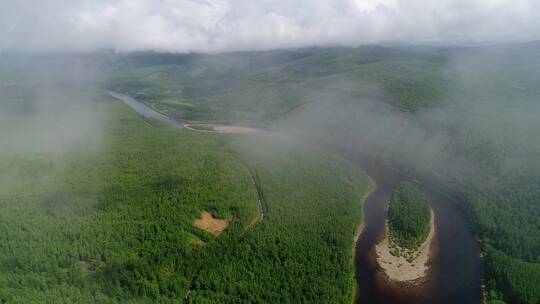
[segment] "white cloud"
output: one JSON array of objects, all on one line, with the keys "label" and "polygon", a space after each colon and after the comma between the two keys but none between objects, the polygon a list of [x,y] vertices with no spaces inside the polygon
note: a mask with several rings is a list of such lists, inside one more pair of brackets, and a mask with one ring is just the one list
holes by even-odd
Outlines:
[{"label": "white cloud", "polygon": [[324,0],[85,0],[78,1],[58,0],[0,0],[0,48],[19,48],[37,50],[89,50],[97,48],[113,48],[121,50],[135,50],[152,49],[164,51],[201,51],[210,52],[232,50],[263,49],[335,44],[342,45],[353,45],[391,41],[419,43],[428,42],[458,43],[463,42],[494,42],[531,40],[540,38],[540,1],[532,0]]}]

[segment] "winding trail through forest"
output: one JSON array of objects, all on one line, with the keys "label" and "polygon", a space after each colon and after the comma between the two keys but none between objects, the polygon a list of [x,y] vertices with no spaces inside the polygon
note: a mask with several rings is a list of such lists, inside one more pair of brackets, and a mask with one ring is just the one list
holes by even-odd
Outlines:
[{"label": "winding trail through forest", "polygon": [[262,186],[258,177],[256,170],[251,167],[243,160],[238,156],[238,154],[231,150],[228,150],[246,169],[249,173],[256,190],[257,199],[259,203],[260,210],[258,215],[250,222],[246,228],[247,231],[264,219],[264,217],[268,210],[268,206],[265,198],[263,192]]},{"label": "winding trail through forest", "polygon": [[[228,151],[249,173],[256,190],[256,194],[260,209],[258,215],[247,225],[246,230],[250,229],[258,223],[263,220],[268,210],[268,206],[265,197],[264,198],[262,187],[256,171],[234,151],[228,148]],[[237,126],[231,126],[208,124],[199,125],[185,124],[185,128],[197,132],[208,133],[231,134],[256,134],[267,135],[272,133],[268,131],[252,128]]]}]

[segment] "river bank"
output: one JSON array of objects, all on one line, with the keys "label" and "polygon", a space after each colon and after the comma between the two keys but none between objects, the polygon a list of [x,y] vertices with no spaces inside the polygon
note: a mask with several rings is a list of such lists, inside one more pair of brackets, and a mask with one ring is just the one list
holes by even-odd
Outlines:
[{"label": "river bank", "polygon": [[[363,196],[361,200],[363,205],[364,205],[371,193],[375,191],[377,187],[377,185],[373,179],[369,176],[368,175],[369,185],[368,183],[368,188]],[[364,224],[364,220],[362,217],[362,220],[358,227],[357,227],[353,243],[353,256],[357,255],[356,254],[356,247],[359,239],[363,231],[365,226]]]},{"label": "river bank", "polygon": [[[480,303],[481,297],[480,287],[481,269],[481,262],[478,256],[479,247],[465,215],[450,195],[430,186],[429,182],[423,183],[391,163],[370,157],[345,141],[315,138],[311,138],[311,143],[317,143],[353,162],[363,169],[373,178],[377,185],[376,189],[369,195],[365,203],[363,229],[357,242],[355,262],[357,283],[357,289],[355,303]],[[391,281],[377,261],[376,245],[385,237],[384,233],[387,216],[388,201],[395,186],[404,181],[416,182],[432,203],[435,235],[431,241],[427,273],[420,279],[409,281]]]},{"label": "river bank", "polygon": [[414,253],[415,257],[413,261],[410,263],[404,255],[396,256],[391,253],[393,246],[398,246],[390,243],[388,222],[386,222],[382,241],[374,247],[377,255],[377,263],[383,270],[390,280],[401,282],[408,281],[416,281],[425,277],[426,277],[429,271],[429,264],[430,260],[433,255],[433,250],[432,246],[434,238],[436,237],[435,230],[435,216],[433,210],[431,210],[430,231],[425,241]]},{"label": "river bank", "polygon": [[208,124],[185,124],[184,127],[190,130],[200,132],[216,133],[227,134],[247,134],[260,133],[265,131],[257,129],[247,127],[239,126],[226,125]]},{"label": "river bank", "polygon": [[[355,233],[353,242],[352,255],[352,262],[355,266],[356,261],[357,251],[358,242],[364,230],[365,225],[364,222],[365,220],[363,215],[361,222],[358,226]],[[362,198],[362,207],[364,208],[366,202],[369,196],[377,189],[377,185],[373,178],[368,175],[369,182],[367,191]],[[358,296],[358,285],[356,281],[357,280],[354,276],[353,298],[353,302]],[[356,276],[356,273],[353,274]]]}]

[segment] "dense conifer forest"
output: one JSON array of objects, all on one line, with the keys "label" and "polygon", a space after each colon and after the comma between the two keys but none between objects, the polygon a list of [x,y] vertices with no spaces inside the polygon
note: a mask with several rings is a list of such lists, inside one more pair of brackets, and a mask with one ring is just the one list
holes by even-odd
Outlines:
[{"label": "dense conifer forest", "polygon": [[[77,103],[67,102],[45,108],[43,116],[36,116],[35,109],[40,105],[32,96],[35,92],[21,84],[2,91],[4,100],[12,101],[0,115],[1,143],[7,149],[0,150],[0,244],[0,302],[9,303],[177,303],[183,300],[192,303],[250,303],[256,301],[295,302],[324,300],[339,303],[351,301],[354,281],[351,244],[355,229],[362,219],[362,198],[368,186],[367,175],[348,162],[312,147],[281,138],[258,139],[240,135],[228,137],[173,128],[141,117],[128,106],[99,90],[73,91]],[[228,220],[229,226],[217,237],[193,225],[207,210],[215,218]],[[267,214],[258,222],[253,222],[260,210],[256,189],[246,163],[255,173],[268,205]],[[55,105],[58,97],[48,91],[39,97]],[[26,137],[24,144],[15,134]]]},{"label": "dense conifer forest", "polygon": [[415,250],[423,243],[428,235],[430,230],[431,212],[431,208],[429,200],[422,192],[417,189],[410,183],[402,183],[395,188],[391,197],[388,210],[388,216],[389,236],[391,240],[401,247]]},{"label": "dense conifer forest", "polygon": [[[0,167],[0,240],[0,299],[10,302],[62,302],[115,302],[119,301],[176,302],[191,290],[188,301],[232,302],[267,301],[309,301],[316,299],[339,302],[350,299],[352,285],[351,236],[362,212],[358,200],[365,190],[365,175],[349,163],[301,142],[313,139],[330,141],[337,150],[345,147],[392,165],[451,194],[470,220],[484,255],[483,281],[488,302],[540,303],[540,190],[539,87],[539,42],[485,47],[400,47],[316,48],[207,55],[199,54],[122,53],[102,52],[64,57],[11,54],[0,61],[1,134]],[[140,118],[133,111],[104,95],[106,88],[128,93],[163,114],[193,122],[208,122],[260,127],[285,133],[296,139],[274,139],[264,143],[248,137],[202,134],[168,128]],[[268,215],[246,233],[245,228],[260,209],[250,174],[237,158],[244,160],[257,174],[268,203]],[[230,222],[229,228],[217,238],[193,226],[203,210]],[[81,66],[79,71],[99,70],[100,77],[65,73],[67,66]],[[292,144],[294,153],[279,145],[280,140]],[[47,62],[45,67],[36,67],[36,62]],[[271,272],[275,280],[267,282]]]},{"label": "dense conifer forest", "polygon": [[223,244],[222,250],[201,270],[190,299],[195,303],[347,303],[351,302],[353,287],[356,283],[353,278],[352,243],[356,230],[362,219],[362,200],[370,182],[364,173],[348,162],[319,150],[312,146],[301,145],[289,139],[267,137],[235,135],[226,142],[257,174],[269,209],[263,219],[248,232]]},{"label": "dense conifer forest", "polygon": [[[515,303],[537,303],[540,298],[540,288],[532,287],[539,275],[536,267],[540,250],[540,194],[538,187],[540,142],[537,135],[540,126],[534,117],[539,113],[538,68],[540,43],[533,42],[500,46],[460,48],[363,46],[358,48],[314,48],[280,51],[233,53],[208,56],[185,57],[182,63],[156,62],[160,54],[143,54],[122,58],[111,81],[113,87],[129,92],[163,113],[187,119],[253,125],[343,142],[377,159],[387,160],[461,197],[461,205],[474,224],[474,229],[488,258],[491,251],[498,258],[486,264],[483,280],[497,282],[488,284],[487,300]],[[526,299],[516,296],[528,289],[534,295]],[[523,276],[515,274],[517,269],[528,268]]]},{"label": "dense conifer forest", "polygon": [[[48,147],[27,155],[14,155],[4,150],[1,159],[3,178],[8,171],[10,180],[4,180],[1,198],[1,237],[0,300],[9,303],[115,303],[138,299],[148,303],[161,302],[177,303],[187,286],[206,250],[193,244],[194,237],[211,244],[214,237],[192,225],[193,220],[199,218],[202,210],[208,210],[218,218],[234,218],[230,231],[241,230],[258,211],[251,181],[242,168],[216,141],[197,134],[152,125],[144,121],[127,106],[103,96],[91,109],[104,115],[104,141],[98,151],[88,151],[88,144],[100,144],[96,142],[75,143],[68,151],[51,151]],[[1,120],[2,127],[15,128],[34,124],[25,113],[14,117],[12,113]],[[83,106],[84,112],[90,108]]]}]

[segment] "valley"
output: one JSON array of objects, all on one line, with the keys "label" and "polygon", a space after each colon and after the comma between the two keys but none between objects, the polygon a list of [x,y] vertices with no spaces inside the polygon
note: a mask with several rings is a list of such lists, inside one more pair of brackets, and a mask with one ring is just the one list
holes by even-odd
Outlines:
[{"label": "valley", "polygon": [[[540,296],[538,180],[538,97],[537,42],[502,46],[459,48],[386,47],[378,46],[308,48],[211,54],[166,54],[151,52],[77,54],[68,61],[61,55],[26,56],[0,65],[0,145],[0,216],[2,220],[0,298],[3,302],[104,303],[285,303],[369,303],[536,303]],[[414,184],[431,202],[432,214],[418,239],[401,245],[419,247],[423,258],[408,262],[426,266],[406,272],[405,280],[392,280],[377,261],[378,244],[386,238],[387,206],[395,187],[404,182]]]}]

